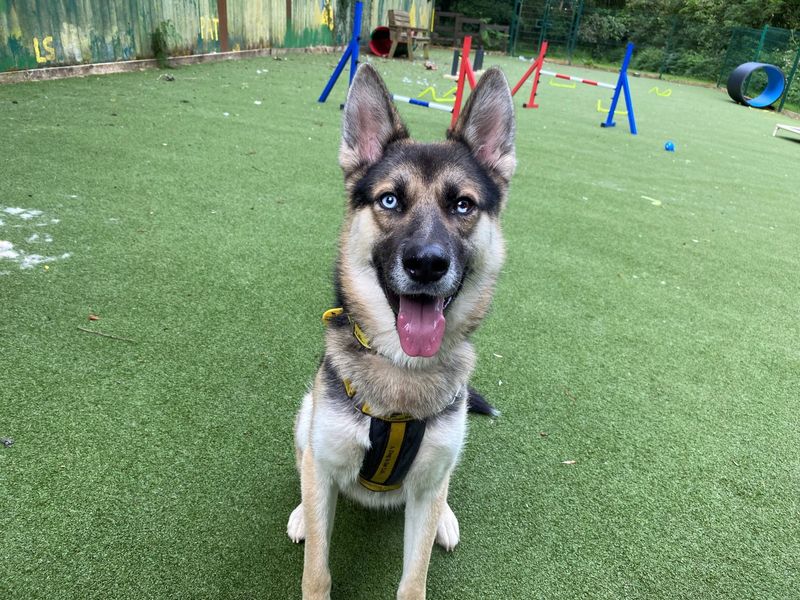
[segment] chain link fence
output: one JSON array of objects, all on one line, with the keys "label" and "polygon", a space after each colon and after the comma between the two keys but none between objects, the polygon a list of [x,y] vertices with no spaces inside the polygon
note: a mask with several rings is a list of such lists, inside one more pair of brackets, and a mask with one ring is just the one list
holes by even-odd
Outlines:
[{"label": "chain link fence", "polygon": [[[656,74],[659,78],[672,77],[725,85],[728,76],[737,65],[750,61],[770,63],[780,67],[787,76],[786,90],[776,108],[800,111],[800,76],[796,76],[800,54],[800,32],[770,27],[757,30],[741,27],[710,27],[707,22],[695,21],[678,16],[661,16],[652,12],[597,8],[586,5],[583,0],[516,0],[508,51],[514,55],[535,55],[544,39],[549,41],[548,56],[582,64],[606,66],[620,65],[627,41],[635,42],[636,49],[631,65],[633,70]],[[748,83],[747,96],[756,96],[766,83],[764,72],[756,72]]]}]

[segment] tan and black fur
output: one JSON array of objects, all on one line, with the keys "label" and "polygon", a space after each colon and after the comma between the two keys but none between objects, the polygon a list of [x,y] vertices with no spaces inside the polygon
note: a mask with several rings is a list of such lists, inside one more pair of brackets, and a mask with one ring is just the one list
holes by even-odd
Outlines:
[{"label": "tan and black fur", "polygon": [[[330,598],[329,544],[339,492],[371,507],[405,506],[403,570],[397,595],[401,599],[425,599],[427,569],[434,540],[450,551],[459,541],[459,524],[447,501],[449,479],[464,444],[469,392],[468,381],[476,359],[469,337],[485,316],[504,256],[504,243],[498,222],[515,165],[513,107],[507,81],[498,69],[489,69],[481,79],[445,142],[424,145],[411,140],[378,73],[366,63],[358,68],[345,105],[339,161],[344,173],[349,205],[341,233],[336,274],[337,299],[345,314],[331,321],[327,329],[325,357],[296,419],[295,434],[302,500],[290,517],[287,530],[292,541],[305,540],[305,562],[302,583],[303,597],[308,600]],[[369,417],[356,408],[367,402],[373,415],[408,414],[427,423],[422,443],[400,490],[373,492],[358,484],[358,472],[369,444]],[[352,334],[356,322],[369,340],[367,349]],[[350,381],[356,395],[349,396],[342,381]]]}]

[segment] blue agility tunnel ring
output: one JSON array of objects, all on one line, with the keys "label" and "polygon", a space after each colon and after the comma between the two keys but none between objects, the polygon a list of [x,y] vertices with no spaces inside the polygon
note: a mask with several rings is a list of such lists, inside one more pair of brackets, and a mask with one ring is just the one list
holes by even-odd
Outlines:
[{"label": "blue agility tunnel ring", "polygon": [[[730,75],[727,82],[727,88],[729,95],[735,102],[756,108],[764,108],[771,105],[783,95],[785,87],[785,76],[781,69],[771,64],[751,62],[740,64]],[[762,69],[766,72],[767,78],[767,84],[765,88],[758,96],[751,98],[745,97],[746,84],[751,74]]]}]

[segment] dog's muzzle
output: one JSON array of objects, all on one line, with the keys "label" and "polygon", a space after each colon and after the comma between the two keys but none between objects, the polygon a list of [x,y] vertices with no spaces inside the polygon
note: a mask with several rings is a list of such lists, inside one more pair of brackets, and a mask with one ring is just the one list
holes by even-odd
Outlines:
[{"label": "dog's muzzle", "polygon": [[418,243],[407,246],[404,250],[402,257],[402,264],[405,271],[412,280],[421,284],[431,284],[439,281],[450,269],[450,260],[448,254],[440,244],[433,243],[427,244]]}]

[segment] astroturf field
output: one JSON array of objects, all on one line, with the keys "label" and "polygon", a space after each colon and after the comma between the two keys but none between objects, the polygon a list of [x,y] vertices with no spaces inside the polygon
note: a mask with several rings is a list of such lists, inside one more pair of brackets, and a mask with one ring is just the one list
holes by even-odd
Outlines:
[{"label": "astroturf field", "polygon": [[[0,86],[0,436],[12,445],[0,447],[0,596],[5,599],[118,598],[299,598],[303,551],[285,536],[287,517],[300,499],[292,442],[293,417],[322,354],[322,312],[333,303],[331,276],[345,196],[337,158],[343,79],[325,105],[316,102],[338,56],[292,54],[280,61],[268,58],[69,80]],[[451,505],[460,519],[462,541],[453,554],[434,549],[427,588],[431,599],[800,599],[800,142],[770,135],[787,117],[734,105],[723,92],[631,77],[639,136],[630,136],[624,115],[613,130],[599,128],[611,91],[581,86],[567,90],[541,78],[538,110],[518,110],[517,169],[503,221],[509,252],[491,314],[475,338],[479,360],[472,384],[503,412],[499,419],[471,416],[468,445],[450,486]],[[335,599],[394,598],[402,563],[402,514],[370,512],[342,501],[337,514],[331,562]],[[413,96],[434,83],[440,97],[450,88],[448,52],[434,53],[441,70],[372,58],[395,93]],[[450,115],[402,104],[411,132],[425,141],[442,137]],[[492,58],[516,81],[528,66],[517,58]],[[555,66],[554,70],[615,82],[614,74]]]}]

